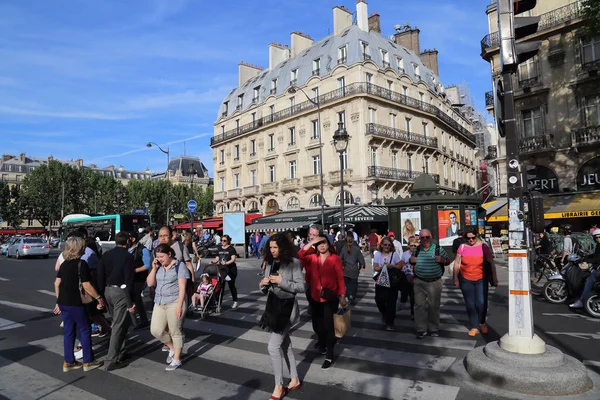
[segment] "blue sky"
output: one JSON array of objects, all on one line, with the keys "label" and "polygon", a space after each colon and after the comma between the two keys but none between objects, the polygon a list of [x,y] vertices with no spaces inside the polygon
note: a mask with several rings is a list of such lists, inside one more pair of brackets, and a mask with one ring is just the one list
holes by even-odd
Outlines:
[{"label": "blue sky", "polygon": [[[332,7],[339,4],[355,11],[355,0],[297,0],[293,1],[251,0],[210,1],[204,0],[1,0],[0,8],[0,152],[63,159],[83,159],[85,164],[112,165],[138,170],[149,168],[154,171],[164,168],[166,158],[157,150],[145,148],[145,143],[152,141],[170,147],[172,156],[183,154],[184,140],[189,154],[199,156],[212,174],[212,153],[209,143],[220,102],[237,84],[237,66],[240,61],[268,67],[268,43],[274,42],[289,44],[290,32],[300,30],[319,40],[333,30]],[[484,111],[484,92],[491,89],[489,65],[479,57],[481,38],[487,33],[486,0],[370,0],[369,13],[377,11],[381,16],[382,33],[387,36],[394,34],[393,25],[408,23],[421,29],[421,49],[439,49],[440,78],[445,85],[467,83],[476,108]]]}]

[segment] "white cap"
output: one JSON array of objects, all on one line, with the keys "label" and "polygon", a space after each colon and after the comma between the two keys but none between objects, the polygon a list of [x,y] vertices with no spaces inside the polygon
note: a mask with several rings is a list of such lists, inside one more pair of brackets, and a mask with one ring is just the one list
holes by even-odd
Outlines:
[{"label": "white cap", "polygon": [[139,228],[138,231],[138,233],[144,233],[145,232],[145,228]]},{"label": "white cap", "polygon": [[420,236],[420,230],[416,230],[418,231],[414,231],[416,232],[414,233],[416,236]]},{"label": "white cap", "polygon": [[600,229],[596,229],[592,232],[592,236],[600,235]]}]

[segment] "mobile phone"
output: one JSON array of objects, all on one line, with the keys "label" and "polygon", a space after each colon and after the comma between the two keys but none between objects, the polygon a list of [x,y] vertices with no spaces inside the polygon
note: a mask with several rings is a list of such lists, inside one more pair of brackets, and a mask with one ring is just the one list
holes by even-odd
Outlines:
[{"label": "mobile phone", "polygon": [[273,276],[279,276],[279,273],[277,272],[271,272],[270,275]]}]

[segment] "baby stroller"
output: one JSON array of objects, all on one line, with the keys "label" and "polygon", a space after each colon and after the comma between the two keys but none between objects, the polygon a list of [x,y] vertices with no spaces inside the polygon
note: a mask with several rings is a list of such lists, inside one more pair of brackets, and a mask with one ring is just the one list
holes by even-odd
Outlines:
[{"label": "baby stroller", "polygon": [[222,299],[221,292],[223,288],[223,279],[219,273],[219,266],[216,264],[209,264],[203,269],[203,274],[207,274],[210,278],[213,289],[206,300],[205,305],[201,313],[201,318],[206,319],[210,314],[215,313],[221,313],[221,301]]}]

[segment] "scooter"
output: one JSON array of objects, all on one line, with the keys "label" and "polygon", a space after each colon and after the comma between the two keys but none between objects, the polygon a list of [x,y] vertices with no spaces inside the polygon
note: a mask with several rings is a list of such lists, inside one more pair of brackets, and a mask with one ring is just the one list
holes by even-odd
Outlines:
[{"label": "scooter", "polygon": [[591,316],[595,318],[600,318],[600,281],[596,281],[592,290],[588,296],[584,300],[584,307],[587,313]]},{"label": "scooter", "polygon": [[565,303],[570,297],[574,297],[581,293],[585,281],[590,274],[589,266],[586,262],[581,262],[581,258],[576,254],[572,254],[568,256],[568,261],[560,273],[550,276],[547,283],[543,286],[543,293],[546,300],[551,303],[556,304]]}]

